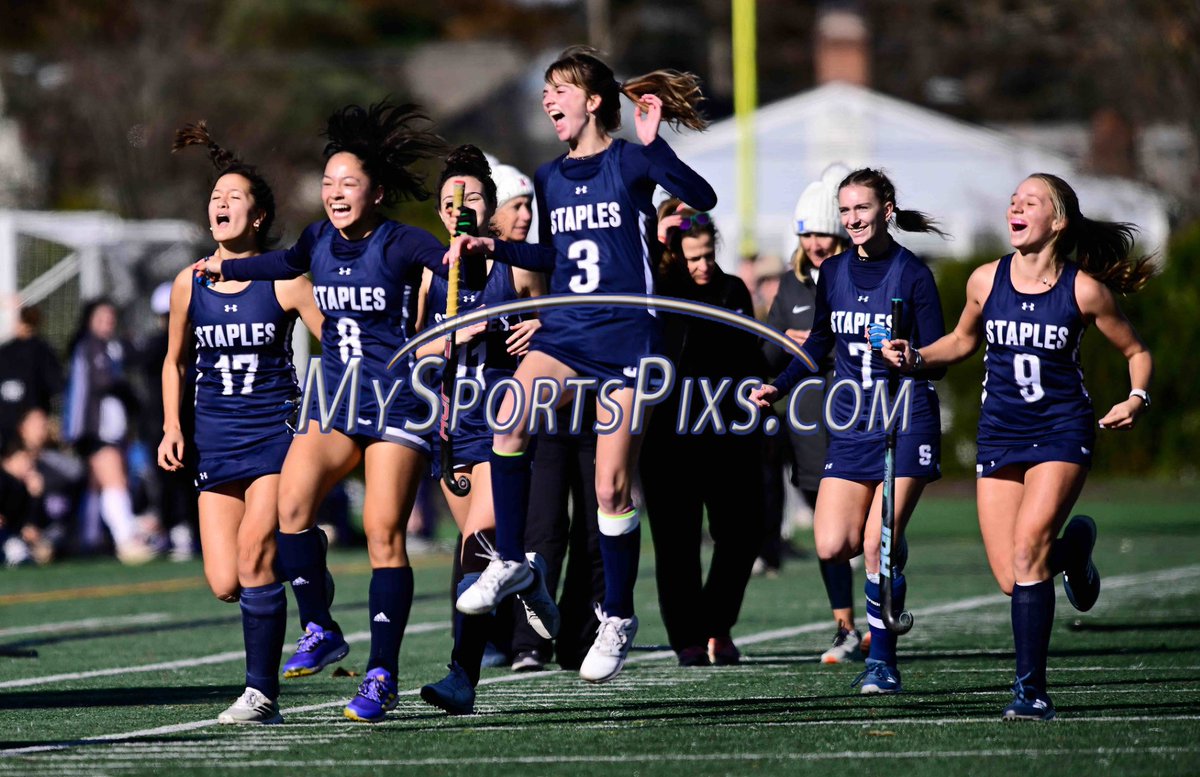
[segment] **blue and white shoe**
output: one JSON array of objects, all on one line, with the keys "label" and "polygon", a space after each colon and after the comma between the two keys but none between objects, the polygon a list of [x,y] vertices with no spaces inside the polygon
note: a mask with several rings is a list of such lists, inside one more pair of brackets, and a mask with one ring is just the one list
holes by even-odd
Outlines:
[{"label": "blue and white shoe", "polygon": [[560,616],[558,608],[545,583],[547,573],[545,562],[540,555],[530,551],[526,556],[533,574],[533,581],[528,588],[518,593],[517,597],[523,605],[528,625],[543,639],[552,639],[557,635],[560,623]]},{"label": "blue and white shoe", "polygon": [[301,677],[317,673],[327,666],[345,658],[349,652],[349,647],[340,633],[324,629],[316,623],[308,623],[305,634],[298,640],[296,652],[288,659],[283,668],[283,677],[288,678]]},{"label": "blue and white shoe", "polygon": [[1003,721],[1032,720],[1048,721],[1055,718],[1056,712],[1050,698],[1045,692],[1024,683],[1028,676],[1016,678],[1012,689],[1014,693],[1013,701],[1003,710],[1002,717]]},{"label": "blue and white shoe", "polygon": [[1064,590],[1073,607],[1082,612],[1090,610],[1097,601],[1100,591],[1100,575],[1092,560],[1092,553],[1097,537],[1097,529],[1094,521],[1090,516],[1076,515],[1068,522],[1060,541],[1086,549],[1081,556],[1083,563],[1079,566],[1064,570],[1062,577]]},{"label": "blue and white shoe", "polygon": [[387,712],[393,710],[398,704],[397,685],[388,671],[378,667],[368,671],[367,675],[360,685],[357,693],[344,710],[345,717],[354,721],[374,723],[383,720]]},{"label": "blue and white shoe", "polygon": [[868,658],[866,662],[866,669],[852,682],[851,687],[860,686],[860,694],[894,694],[902,691],[900,674],[897,668],[889,665],[882,661]]},{"label": "blue and white shoe", "polygon": [[428,703],[444,710],[451,715],[466,715],[474,713],[475,691],[465,671],[455,662],[449,665],[450,673],[441,681],[423,686],[420,691],[421,698]]}]

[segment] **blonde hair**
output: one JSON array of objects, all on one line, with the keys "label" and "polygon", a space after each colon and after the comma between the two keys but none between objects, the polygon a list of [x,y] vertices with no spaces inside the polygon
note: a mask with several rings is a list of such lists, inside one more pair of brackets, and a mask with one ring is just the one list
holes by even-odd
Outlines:
[{"label": "blonde hair", "polygon": [[1062,178],[1048,173],[1034,173],[1027,178],[1039,180],[1047,187],[1056,217],[1066,221],[1066,227],[1056,235],[1052,244],[1057,257],[1065,261],[1073,260],[1086,272],[1118,294],[1126,294],[1140,290],[1155,272],[1151,256],[1132,257],[1133,238],[1137,231],[1136,226],[1128,223],[1091,220],[1081,214],[1077,193]]},{"label": "blonde hair", "polygon": [[[811,273],[815,266],[804,250],[802,238],[791,258],[790,265],[797,278],[803,282],[811,281]],[[834,255],[844,252],[849,246],[849,242],[842,236],[831,236],[835,241]]]}]

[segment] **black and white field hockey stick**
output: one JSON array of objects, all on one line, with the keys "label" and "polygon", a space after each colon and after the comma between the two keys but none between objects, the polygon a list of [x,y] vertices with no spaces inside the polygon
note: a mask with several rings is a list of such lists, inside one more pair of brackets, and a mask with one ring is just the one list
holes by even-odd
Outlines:
[{"label": "black and white field hockey stick", "polygon": [[[453,441],[450,425],[451,404],[457,373],[457,347],[455,341],[455,330],[449,330],[444,342],[444,363],[441,387],[441,410],[439,432],[441,445],[440,460],[443,481],[453,494],[460,497],[469,494],[471,483],[465,475],[456,476],[453,467]],[[445,318],[450,319],[458,314],[458,304],[461,260],[453,263],[449,268]],[[465,181],[455,180],[453,184],[453,206],[461,214],[463,210]],[[461,231],[463,226],[461,215],[456,231],[456,235],[474,233]]]},{"label": "black and white field hockey stick", "polygon": [[[895,530],[895,507],[896,451],[897,443],[896,421],[886,430],[880,557],[881,606],[883,621],[890,632],[903,635],[912,629],[914,621],[911,613],[905,610],[896,615],[893,610],[893,589],[894,571],[892,555],[893,543],[897,536]],[[891,328],[892,338],[900,337],[903,331],[902,326],[903,300],[894,298],[891,302]],[[897,370],[889,368],[888,383],[889,398],[894,400],[899,390],[900,377]]]}]

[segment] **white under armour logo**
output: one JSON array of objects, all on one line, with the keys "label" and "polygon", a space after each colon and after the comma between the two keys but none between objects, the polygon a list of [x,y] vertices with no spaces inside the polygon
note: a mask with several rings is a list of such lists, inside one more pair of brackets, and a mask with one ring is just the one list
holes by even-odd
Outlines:
[{"label": "white under armour logo", "polygon": [[209,476],[207,472],[199,472],[198,475],[200,480],[207,480]]},{"label": "white under armour logo", "polygon": [[826,463],[824,467],[825,470],[831,470],[833,467],[833,463]]},{"label": "white under armour logo", "polygon": [[224,306],[224,312],[228,313],[231,312],[237,312],[238,308],[237,304],[228,304]]},{"label": "white under armour logo", "polygon": [[869,300],[869,296],[865,295],[861,295],[857,297],[857,301],[860,302],[868,302]]},{"label": "white under armour logo", "polygon": [[584,186],[579,186],[575,187],[575,195],[588,194],[588,188],[585,184]]},{"label": "white under armour logo", "polygon": [[1024,303],[1024,301],[1021,305],[1022,310],[1031,311],[1035,309],[1035,303]]},{"label": "white under armour logo", "polygon": [[344,276],[349,276],[351,273],[351,268],[347,267],[338,268],[338,274]]}]

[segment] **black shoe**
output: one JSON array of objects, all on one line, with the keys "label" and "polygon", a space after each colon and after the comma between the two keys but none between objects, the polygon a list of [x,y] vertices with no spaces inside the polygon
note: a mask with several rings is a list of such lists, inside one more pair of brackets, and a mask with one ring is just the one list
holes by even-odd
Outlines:
[{"label": "black shoe", "polygon": [[1063,571],[1063,585],[1065,593],[1073,607],[1082,612],[1090,610],[1098,600],[1101,584],[1100,575],[1092,560],[1092,553],[1097,537],[1097,530],[1094,520],[1088,516],[1078,515],[1069,521],[1060,539],[1073,549],[1078,548],[1075,557],[1076,563]]}]

